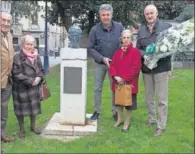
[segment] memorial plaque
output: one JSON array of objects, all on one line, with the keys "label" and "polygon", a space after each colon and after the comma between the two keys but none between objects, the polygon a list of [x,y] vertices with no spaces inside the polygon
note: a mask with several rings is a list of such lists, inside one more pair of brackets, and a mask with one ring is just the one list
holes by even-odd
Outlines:
[{"label": "memorial plaque", "polygon": [[69,94],[82,94],[82,68],[80,67],[64,67],[64,79],[63,92]]}]

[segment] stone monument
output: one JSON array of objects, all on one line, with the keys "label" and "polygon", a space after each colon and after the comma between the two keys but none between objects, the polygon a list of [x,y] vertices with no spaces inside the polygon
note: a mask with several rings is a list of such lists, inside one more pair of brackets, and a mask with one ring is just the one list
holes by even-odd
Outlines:
[{"label": "stone monument", "polygon": [[53,138],[66,139],[78,137],[86,135],[94,134],[97,130],[97,121],[89,121],[91,114],[86,114],[87,90],[87,51],[83,48],[79,48],[80,41],[82,32],[79,26],[73,25],[75,26],[70,27],[69,32],[69,39],[71,48],[62,48],[61,50],[60,81],[60,112],[55,113],[43,131],[42,136]]}]

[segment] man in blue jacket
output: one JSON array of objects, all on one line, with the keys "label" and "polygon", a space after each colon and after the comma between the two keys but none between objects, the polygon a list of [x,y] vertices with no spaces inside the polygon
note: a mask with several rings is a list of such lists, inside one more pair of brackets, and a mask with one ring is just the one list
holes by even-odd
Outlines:
[{"label": "man in blue jacket", "polygon": [[[123,28],[122,24],[118,23],[119,22],[112,21],[113,8],[110,4],[102,4],[99,9],[100,20],[101,20],[99,23],[92,27],[92,28],[89,34],[88,41],[87,50],[89,55],[93,58],[95,62],[94,67],[95,85],[94,90],[94,107],[95,111],[92,116],[90,120],[95,120],[99,118],[101,107],[102,90],[104,79],[109,67],[109,64],[115,51],[119,48],[120,44],[120,37],[123,30]],[[117,114],[114,103],[114,96],[112,93],[112,103],[111,101],[113,117],[116,121],[117,119]],[[112,80],[110,77],[110,82],[112,82]]]}]

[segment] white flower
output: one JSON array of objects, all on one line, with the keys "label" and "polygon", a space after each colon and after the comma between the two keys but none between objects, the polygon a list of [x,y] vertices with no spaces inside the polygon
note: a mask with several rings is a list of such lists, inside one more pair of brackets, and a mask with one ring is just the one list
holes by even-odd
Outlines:
[{"label": "white flower", "polygon": [[160,48],[160,52],[167,52],[168,49],[166,45],[162,45]]},{"label": "white flower", "polygon": [[184,52],[189,51],[189,49],[193,51],[194,43],[194,20],[188,20],[176,26],[173,26],[170,28],[161,32],[160,33],[157,38],[156,43],[156,52],[152,54],[150,61],[146,66],[151,69],[155,68],[158,60],[161,58],[163,58],[173,54],[180,51],[180,52]]},{"label": "white flower", "polygon": [[173,43],[172,45],[169,41],[166,45],[167,45],[170,50],[173,46]]},{"label": "white flower", "polygon": [[187,39],[182,42],[183,45],[187,45],[191,43],[192,41],[189,39]]},{"label": "white flower", "polygon": [[194,33],[190,33],[188,37],[190,40],[194,40]]},{"label": "white flower", "polygon": [[166,38],[164,38],[163,41],[164,45],[165,44],[169,43],[168,39]]},{"label": "white flower", "polygon": [[156,53],[159,52],[159,46],[156,46]]},{"label": "white flower", "polygon": [[185,29],[182,29],[179,31],[181,35],[185,35],[186,33]]}]

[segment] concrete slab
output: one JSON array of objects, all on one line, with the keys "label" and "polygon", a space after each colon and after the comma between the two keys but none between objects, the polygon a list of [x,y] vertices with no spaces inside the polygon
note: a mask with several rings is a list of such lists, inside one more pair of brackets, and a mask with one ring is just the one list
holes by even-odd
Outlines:
[{"label": "concrete slab", "polygon": [[53,135],[68,136],[66,135],[70,136],[73,135],[73,126],[69,125],[63,125],[63,118],[60,113],[55,113],[48,124],[43,131],[43,134],[46,135]]},{"label": "concrete slab", "polygon": [[90,117],[92,116],[91,114],[87,114],[86,117],[86,125],[84,126],[73,126],[73,135],[76,136],[82,136],[94,134],[97,132],[97,121],[90,121]]},{"label": "concrete slab", "polygon": [[89,117],[90,118],[92,114],[86,114],[86,124],[84,125],[69,125],[65,123],[64,124],[64,119],[62,115],[58,112],[56,113],[55,113],[46,126],[43,130],[41,136],[48,139],[55,139],[59,140],[68,141],[74,140],[79,138],[82,136],[92,135],[96,133],[97,131],[97,120],[95,121],[90,121]]},{"label": "concrete slab", "polygon": [[57,140],[65,142],[73,141],[74,140],[79,139],[82,137],[80,136],[63,136],[51,135],[47,135],[41,134],[40,136],[46,139],[55,140]]}]

